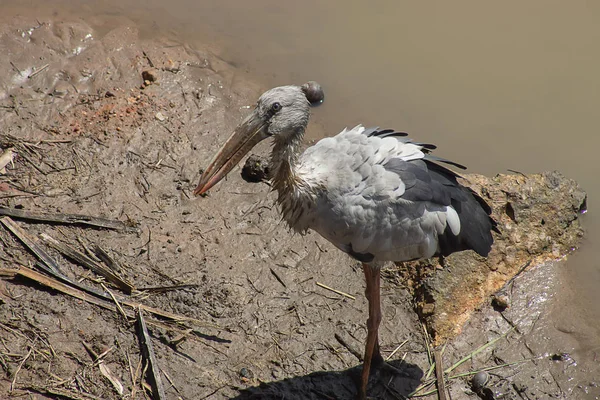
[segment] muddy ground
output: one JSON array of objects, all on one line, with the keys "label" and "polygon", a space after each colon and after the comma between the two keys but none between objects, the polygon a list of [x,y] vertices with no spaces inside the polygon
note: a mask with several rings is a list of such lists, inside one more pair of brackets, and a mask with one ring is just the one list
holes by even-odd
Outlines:
[{"label": "muddy ground", "polygon": [[[167,398],[350,399],[356,392],[354,381],[360,362],[351,350],[361,353],[365,335],[366,305],[361,267],[317,235],[293,236],[281,222],[267,184],[246,184],[236,171],[205,198],[196,199],[190,194],[203,167],[264,88],[237,73],[235,68],[204,50],[168,40],[143,41],[130,21],[22,19],[0,26],[0,146],[18,154],[0,177],[0,205],[23,210],[91,215],[124,222],[132,229],[114,230],[14,219],[33,238],[43,232],[82,251],[100,245],[120,266],[120,274],[137,288],[131,297],[49,248],[67,278],[102,291],[101,282],[119,297],[193,319],[179,323],[146,315]],[[0,397],[93,399],[152,398],[143,372],[139,339],[130,311],[125,318],[116,308],[107,310],[6,271],[20,267],[33,268],[36,258],[3,225],[0,229],[0,265],[6,278],[0,281]],[[449,381],[452,399],[503,398],[507,399],[590,398],[600,395],[595,358],[569,353],[573,332],[551,320],[560,263],[550,262],[523,271],[507,288],[511,307],[499,313],[485,300],[466,324],[461,334],[446,345],[443,362],[448,367],[494,338],[501,338],[447,375],[452,376],[493,367],[487,389],[473,392],[468,374]],[[380,332],[383,353],[404,373],[395,376],[383,371],[369,388],[372,397],[384,399],[404,398],[430,376],[427,337],[415,311],[414,297],[396,265],[385,270],[382,292],[384,318]],[[178,285],[191,285],[169,290],[143,290]],[[318,286],[318,282],[349,295],[342,295]],[[91,27],[119,26],[106,32]],[[265,145],[256,151],[263,154],[269,149]]]}]

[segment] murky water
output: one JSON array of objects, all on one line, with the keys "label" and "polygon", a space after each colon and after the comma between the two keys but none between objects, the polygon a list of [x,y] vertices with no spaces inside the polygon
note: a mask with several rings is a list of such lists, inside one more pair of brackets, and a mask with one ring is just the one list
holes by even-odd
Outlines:
[{"label": "murky water", "polygon": [[596,157],[600,143],[598,121],[600,114],[600,3],[593,1],[538,0],[493,2],[467,1],[376,1],[368,2],[333,0],[292,2],[268,0],[240,1],[163,0],[77,1],[1,0],[3,19],[16,14],[69,16],[122,15],[137,21],[145,35],[173,35],[183,41],[210,46],[223,57],[270,86],[313,79],[323,84],[326,91],[326,104],[315,111],[315,120],[334,135],[344,127],[360,123],[405,130],[421,140],[436,143],[439,147],[438,154],[468,165],[471,171],[491,175],[511,169],[528,173],[556,169],[577,180],[588,192],[590,212],[584,218],[589,233],[581,250],[569,258],[563,279],[563,306],[557,308],[557,324],[567,321],[583,334],[579,350],[585,357],[600,347],[600,290],[600,264],[594,250],[600,246],[600,189]]}]

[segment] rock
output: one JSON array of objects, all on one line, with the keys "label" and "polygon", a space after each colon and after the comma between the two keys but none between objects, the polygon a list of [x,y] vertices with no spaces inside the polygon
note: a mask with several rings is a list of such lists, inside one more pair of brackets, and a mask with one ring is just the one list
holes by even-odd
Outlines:
[{"label": "rock", "polygon": [[158,79],[157,71],[153,69],[148,69],[150,70],[146,70],[142,71],[142,78],[144,82],[147,82],[152,83],[157,81]]},{"label": "rock", "polygon": [[269,163],[267,159],[257,155],[253,154],[248,157],[243,167],[241,174],[242,178],[248,182],[260,182],[268,179],[269,171]]},{"label": "rock", "polygon": [[[498,292],[526,263],[531,262],[530,267],[559,259],[576,249],[584,233],[578,217],[586,210],[586,194],[574,180],[566,178],[558,172],[546,172],[541,174],[523,175],[499,175],[493,178],[476,175],[465,175],[462,183],[481,195],[492,207],[492,216],[497,222],[501,234],[494,234],[494,244],[488,257],[484,258],[471,251],[456,253],[444,258],[442,270],[436,270],[440,265],[439,260],[434,259],[409,263],[401,268],[419,271],[420,276],[426,276],[420,279],[410,276],[414,283],[412,288],[415,296],[418,310],[436,310],[431,314],[423,312],[419,313],[437,343],[457,335],[474,310],[482,305],[492,294]],[[498,306],[508,305],[508,300],[497,296]]]},{"label": "rock", "polygon": [[489,380],[489,374],[485,371],[481,371],[472,376],[471,385],[474,391],[477,392],[481,391],[487,384]]},{"label": "rock", "polygon": [[510,303],[509,299],[507,295],[503,293],[498,293],[494,295],[492,295],[491,306],[497,311],[502,312],[505,310],[509,307]]},{"label": "rock", "polygon": [[243,367],[242,367],[239,372],[240,378],[242,382],[247,383],[248,383],[254,379],[254,375],[253,371],[247,368]]},{"label": "rock", "polygon": [[550,356],[550,360],[555,361],[572,361],[570,354],[566,353],[555,353]]}]

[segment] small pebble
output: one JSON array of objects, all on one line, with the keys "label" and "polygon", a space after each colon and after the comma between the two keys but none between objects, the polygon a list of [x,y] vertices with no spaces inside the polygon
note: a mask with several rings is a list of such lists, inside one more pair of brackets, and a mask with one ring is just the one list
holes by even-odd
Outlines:
[{"label": "small pebble", "polygon": [[158,77],[156,71],[152,70],[144,70],[142,73],[142,80],[143,78],[144,82],[148,82],[147,85],[152,82],[156,82],[158,79]]},{"label": "small pebble", "polygon": [[165,115],[160,112],[157,112],[155,116],[157,120],[161,121],[161,122],[166,120],[167,119]]},{"label": "small pebble", "polygon": [[473,376],[471,380],[471,385],[475,392],[479,391],[485,387],[489,380],[489,374],[485,371],[480,371]]},{"label": "small pebble", "polygon": [[513,382],[513,387],[518,394],[524,393],[528,388],[526,385],[520,382]]},{"label": "small pebble", "polygon": [[253,377],[254,376],[252,371],[244,367],[240,369],[239,374],[242,378],[248,379],[252,379]]},{"label": "small pebble", "polygon": [[567,353],[556,353],[552,355],[551,354],[550,359],[553,361],[566,361],[571,360],[571,356]]},{"label": "small pebble", "polygon": [[324,92],[320,84],[314,81],[310,81],[302,85],[302,89],[306,96],[308,100],[313,106],[318,105],[324,101]]},{"label": "small pebble", "polygon": [[510,302],[508,296],[502,293],[498,293],[498,294],[492,296],[491,304],[494,309],[501,312],[505,310],[510,306]]},{"label": "small pebble", "polygon": [[421,312],[422,316],[429,316],[434,314],[435,310],[435,305],[432,303],[424,303],[423,305],[422,303]]},{"label": "small pebble", "polygon": [[54,97],[62,98],[66,96],[68,94],[68,90],[66,90],[54,89],[54,91],[50,94]]}]

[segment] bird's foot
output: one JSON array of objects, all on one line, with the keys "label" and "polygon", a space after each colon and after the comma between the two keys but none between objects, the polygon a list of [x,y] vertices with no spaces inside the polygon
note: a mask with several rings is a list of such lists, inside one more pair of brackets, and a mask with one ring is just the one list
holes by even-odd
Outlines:
[{"label": "bird's foot", "polygon": [[[406,372],[396,367],[384,360],[379,351],[373,354],[373,358],[371,362],[371,368],[369,372],[369,386],[373,387],[378,384],[385,384],[382,379],[384,376],[389,378],[390,376],[399,377],[404,377],[408,376]],[[367,400],[378,397],[372,397],[366,396],[361,393],[361,380],[359,375],[357,381],[358,395],[355,397],[359,400]]]},{"label": "bird's foot", "polygon": [[[371,389],[375,389],[377,385],[383,385],[387,386],[390,380],[389,378],[393,377],[393,379],[409,377],[410,375],[408,372],[401,369],[384,360],[382,356],[378,353],[374,353],[369,375],[369,385]],[[357,381],[357,385],[358,391],[357,400],[366,400],[375,399],[379,397],[372,397],[363,395],[360,390],[361,384],[360,376]],[[367,390],[367,392],[371,392],[371,390]]]},{"label": "bird's foot", "polygon": [[378,355],[378,357],[374,357],[373,362],[371,373],[378,373],[381,371],[385,371],[394,375],[406,376],[406,372],[405,372],[383,359],[381,355]]}]

